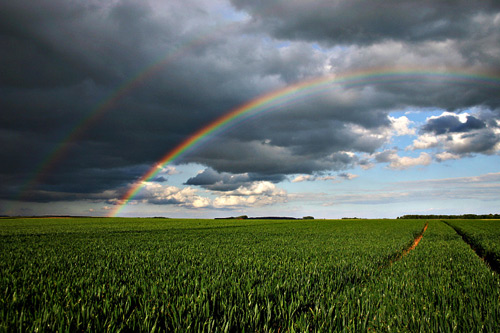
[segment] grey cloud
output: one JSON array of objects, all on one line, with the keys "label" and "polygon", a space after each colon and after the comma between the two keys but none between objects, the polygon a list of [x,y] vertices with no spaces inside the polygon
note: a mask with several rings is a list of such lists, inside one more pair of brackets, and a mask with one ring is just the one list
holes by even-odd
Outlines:
[{"label": "grey cloud", "polygon": [[210,166],[219,173],[227,172],[235,174],[250,173],[252,180],[258,180],[283,179],[289,174],[312,174],[313,172],[331,170],[344,170],[355,165],[358,159],[357,156],[333,150],[330,154],[318,156],[306,154],[294,154],[291,149],[257,141],[243,142],[236,140],[231,140],[225,139],[219,139],[209,145],[205,146],[203,150],[194,155],[184,158],[183,162],[194,162]]},{"label": "grey cloud", "polygon": [[248,174],[240,174],[236,175],[225,172],[220,173],[210,168],[207,168],[200,173],[186,181],[185,185],[193,185],[200,186],[207,189],[215,191],[230,191],[235,190],[241,186],[248,183],[252,181]]},{"label": "grey cloud", "polygon": [[464,134],[460,137],[462,143],[454,143],[452,138],[449,147],[450,152],[461,154],[478,153],[491,154],[495,152],[495,148],[498,143],[500,143],[500,136],[492,131],[486,130],[488,131],[481,131],[476,133]]},{"label": "grey cloud", "polygon": [[165,182],[169,180],[165,177],[161,176],[157,177],[156,177],[152,179],[152,181],[157,182]]},{"label": "grey cloud", "polygon": [[[468,68],[487,75],[497,76],[500,60],[500,55],[496,59],[486,58],[475,59],[471,65],[468,56],[459,49],[471,40],[459,42],[454,41],[434,42],[411,44],[390,41],[368,46],[361,46],[353,45],[340,51],[330,59],[330,65],[337,73],[362,71],[372,67],[377,72],[380,68],[427,69],[436,74],[425,77],[404,79],[375,83],[371,87],[372,107],[392,107],[386,105],[387,101],[391,102],[393,107],[409,105],[421,107],[437,107],[451,111],[457,111],[480,105],[493,109],[500,108],[499,85],[483,82],[480,78],[462,79],[453,75],[445,76],[439,76],[440,71],[446,72],[446,68]],[[483,44],[474,46],[480,51]]]},{"label": "grey cloud", "polygon": [[[83,2],[76,2],[54,1],[44,4],[25,3],[21,1],[11,2],[3,1],[1,5],[3,9],[0,30],[2,49],[8,52],[3,53],[2,62],[6,69],[1,82],[7,84],[25,87],[42,87],[58,86],[75,83],[90,78],[99,81],[107,81],[118,73],[114,71],[124,58],[118,54],[102,53],[106,51],[125,51],[115,44],[106,20],[98,20],[99,6],[88,6]],[[114,57],[115,61],[111,62],[110,56]],[[106,44],[114,46],[105,48]]]},{"label": "grey cloud", "polygon": [[[50,173],[41,178],[44,183],[34,188],[29,187],[25,188],[21,198],[26,201],[43,202],[65,200],[70,201],[79,200],[87,198],[91,200],[98,198],[105,198],[99,193],[107,193],[106,199],[115,199],[125,193],[128,185],[146,172],[151,167],[146,165],[137,165],[126,167],[115,168],[107,166],[103,168],[90,168],[84,169],[74,166],[65,165],[58,166]],[[12,197],[12,193],[20,194],[20,184],[14,182],[11,187],[11,191],[0,191],[0,196],[5,199]],[[110,195],[109,189],[114,189],[112,195]],[[7,181],[5,185],[10,184]]]},{"label": "grey cloud", "polygon": [[492,111],[482,110],[474,115],[467,115],[462,123],[459,115],[449,114],[444,114],[438,117],[432,117],[420,128],[421,136],[414,143],[413,148],[423,149],[428,148],[433,148],[444,151],[436,154],[435,158],[439,161],[446,160],[450,158],[455,159],[461,156],[470,156],[475,153],[488,154],[493,154],[499,151],[500,140],[500,136],[497,129],[498,123]]},{"label": "grey cloud", "polygon": [[278,38],[289,39],[312,40],[332,44],[372,43],[387,39],[408,41],[439,40],[468,37],[481,30],[482,26],[475,18],[478,14],[488,14],[492,12],[498,12],[500,6],[494,1],[461,1],[445,2],[425,1],[421,2],[409,1],[337,1],[333,2],[325,0],[303,2],[299,0],[270,2],[239,0],[231,0],[237,9],[248,11],[255,20],[254,25],[271,32]]},{"label": "grey cloud", "polygon": [[386,150],[375,155],[375,160],[380,163],[387,163],[392,161],[392,157],[397,153],[397,151],[393,149],[389,150]]},{"label": "grey cloud", "polygon": [[451,115],[430,119],[421,129],[422,132],[432,132],[439,135],[440,134],[458,132],[468,132],[472,130],[485,128],[486,126],[484,122],[478,119],[473,116],[467,116],[466,122],[462,123],[457,116]]},{"label": "grey cloud", "polygon": [[351,180],[358,177],[356,176],[358,175],[350,174],[352,173],[347,173],[343,172],[343,173],[338,174],[338,176],[346,180]]},{"label": "grey cloud", "polygon": [[[341,151],[373,152],[384,143],[384,139],[374,140],[373,138],[365,137],[353,131],[349,124],[337,121],[327,122],[321,124],[313,122],[306,125],[299,122],[293,122],[283,119],[280,123],[277,119],[276,124],[283,129],[274,132],[271,127],[266,130],[266,136],[274,146],[287,147],[294,155],[325,156],[334,152]],[[286,129],[283,127],[289,125]]]}]

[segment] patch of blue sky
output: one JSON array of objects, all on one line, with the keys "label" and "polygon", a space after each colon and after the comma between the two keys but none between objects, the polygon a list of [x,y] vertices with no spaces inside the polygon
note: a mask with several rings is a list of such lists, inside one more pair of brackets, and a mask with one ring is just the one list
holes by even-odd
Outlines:
[{"label": "patch of blue sky", "polygon": [[[442,162],[436,162],[434,159],[431,164],[424,166],[416,166],[401,170],[390,169],[387,164],[381,163],[368,170],[353,170],[353,173],[359,174],[359,178],[352,180],[352,182],[359,182],[367,189],[382,189],[404,182],[414,182],[430,180],[434,180],[481,176],[486,174],[499,172],[500,156],[496,155],[477,155],[472,158],[465,157],[457,160],[450,160]],[[409,187],[407,191],[413,191]]]},{"label": "patch of blue sky", "polygon": [[484,174],[500,172],[500,155],[495,155],[475,154],[468,157],[462,157],[461,159],[444,161],[439,163],[435,163],[432,166],[433,176],[446,178],[461,177],[470,177],[484,175]]},{"label": "patch of blue sky", "polygon": [[[154,177],[153,181],[160,183],[164,185],[174,186],[182,188],[184,183],[190,178],[195,176],[201,171],[206,168],[202,165],[194,163],[188,163],[186,164],[172,165],[164,166],[165,170],[169,170],[169,168],[174,168],[167,172],[161,172],[155,177]],[[165,178],[165,181],[158,181],[158,178]]]},{"label": "patch of blue sky", "polygon": [[225,21],[230,22],[243,22],[248,20],[252,17],[246,12],[236,10],[230,3],[224,2],[216,2],[210,10],[221,16]]},{"label": "patch of blue sky", "polygon": [[402,117],[400,116],[405,116],[414,123],[413,126],[417,126],[425,124],[426,121],[429,117],[441,115],[446,110],[438,108],[406,108],[406,109],[390,112],[390,116],[397,118]]},{"label": "patch of blue sky", "polygon": [[413,144],[413,142],[417,137],[418,136],[410,135],[404,135],[400,136],[396,136],[392,137],[390,142],[389,143],[385,145],[385,149],[397,148],[399,152],[400,155],[415,155],[415,153],[408,150],[406,149],[409,147]]}]

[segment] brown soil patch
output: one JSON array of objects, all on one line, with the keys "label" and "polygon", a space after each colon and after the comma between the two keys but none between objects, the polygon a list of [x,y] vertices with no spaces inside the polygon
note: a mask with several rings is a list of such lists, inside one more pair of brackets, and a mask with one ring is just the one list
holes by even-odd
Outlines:
[{"label": "brown soil patch", "polygon": [[420,233],[416,236],[412,243],[409,247],[405,249],[394,257],[386,264],[380,267],[383,268],[387,267],[391,265],[395,262],[401,259],[411,251],[415,249],[423,237],[424,232],[427,230],[428,224],[427,222],[424,226],[424,227]]},{"label": "brown soil patch", "polygon": [[419,243],[423,237],[424,232],[427,230],[428,224],[426,223],[421,233],[415,238],[413,243],[412,244],[408,249],[404,250],[402,255],[404,256],[405,255],[416,248],[416,247]]}]

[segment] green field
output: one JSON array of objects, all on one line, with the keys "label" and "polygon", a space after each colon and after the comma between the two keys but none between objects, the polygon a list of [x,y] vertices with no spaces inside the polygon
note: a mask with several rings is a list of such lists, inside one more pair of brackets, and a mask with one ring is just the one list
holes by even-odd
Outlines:
[{"label": "green field", "polygon": [[[500,278],[487,263],[481,259],[466,242],[473,239],[474,248],[497,258],[500,251],[500,221],[380,220],[180,220],[169,219],[75,218],[71,219],[0,219],[0,331],[10,332],[17,331],[205,331],[260,332],[349,331],[422,331],[495,332],[500,326]],[[428,224],[419,245],[413,250],[406,252]]]}]

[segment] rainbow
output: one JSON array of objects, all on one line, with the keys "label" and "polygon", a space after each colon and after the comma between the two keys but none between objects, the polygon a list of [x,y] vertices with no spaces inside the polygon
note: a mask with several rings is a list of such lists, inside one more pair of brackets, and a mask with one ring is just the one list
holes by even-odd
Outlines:
[{"label": "rainbow", "polygon": [[500,76],[462,70],[446,71],[434,71],[415,69],[377,69],[379,70],[363,71],[341,75],[331,75],[307,80],[296,83],[260,96],[231,110],[197,131],[173,149],[168,152],[134,183],[118,201],[116,207],[107,216],[116,217],[129,201],[133,199],[145,184],[158,174],[163,167],[171,163],[205,139],[238,123],[262,113],[278,109],[297,101],[327,90],[333,85],[348,87],[371,84],[392,84],[400,82],[413,82],[435,80],[439,82],[445,82],[490,85],[496,87],[500,86]]}]

